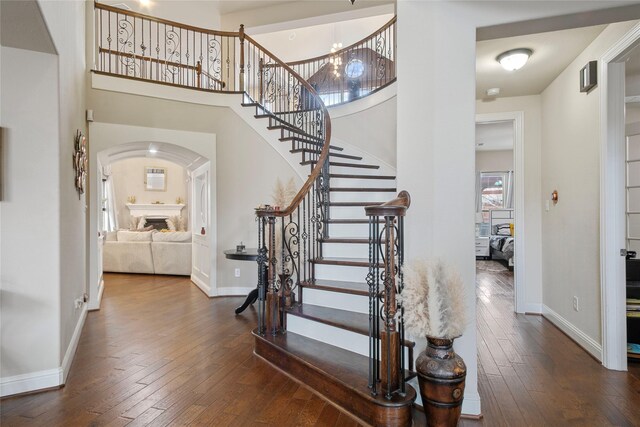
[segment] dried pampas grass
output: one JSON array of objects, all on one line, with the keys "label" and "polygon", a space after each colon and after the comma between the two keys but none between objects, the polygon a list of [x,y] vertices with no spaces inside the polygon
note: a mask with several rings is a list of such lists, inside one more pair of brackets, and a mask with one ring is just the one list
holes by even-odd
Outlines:
[{"label": "dried pampas grass", "polygon": [[458,273],[450,266],[442,261],[415,261],[404,270],[404,288],[400,297],[404,305],[405,311],[404,319],[407,332],[414,336],[427,336],[437,338],[453,339],[463,334],[466,324],[465,295],[464,285]]}]

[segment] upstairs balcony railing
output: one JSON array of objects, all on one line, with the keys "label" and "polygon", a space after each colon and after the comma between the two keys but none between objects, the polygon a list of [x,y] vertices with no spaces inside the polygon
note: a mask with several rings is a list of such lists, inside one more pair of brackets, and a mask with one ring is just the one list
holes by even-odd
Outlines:
[{"label": "upstairs balcony railing", "polygon": [[396,77],[396,31],[397,17],[393,18],[374,33],[351,45],[331,53],[317,57],[288,63],[288,65],[311,84],[328,107],[352,101],[368,95],[382,88],[395,81]]}]

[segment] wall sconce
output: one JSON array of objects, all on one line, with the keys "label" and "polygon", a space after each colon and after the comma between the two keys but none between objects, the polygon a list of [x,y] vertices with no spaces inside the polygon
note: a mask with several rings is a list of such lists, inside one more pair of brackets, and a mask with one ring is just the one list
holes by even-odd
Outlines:
[{"label": "wall sconce", "polygon": [[551,195],[551,199],[554,205],[556,205],[558,202],[558,191],[556,190],[554,190]]}]

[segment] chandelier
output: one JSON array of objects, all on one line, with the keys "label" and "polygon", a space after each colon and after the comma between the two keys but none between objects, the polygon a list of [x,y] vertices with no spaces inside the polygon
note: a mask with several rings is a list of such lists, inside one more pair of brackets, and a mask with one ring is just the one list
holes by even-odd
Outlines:
[{"label": "chandelier", "polygon": [[[342,59],[340,55],[335,55],[331,57],[330,56],[329,62],[334,65],[333,66],[333,73],[336,79],[340,77],[340,68],[342,64]],[[331,49],[331,53],[334,54],[340,49],[342,48],[342,43],[334,43]]]}]

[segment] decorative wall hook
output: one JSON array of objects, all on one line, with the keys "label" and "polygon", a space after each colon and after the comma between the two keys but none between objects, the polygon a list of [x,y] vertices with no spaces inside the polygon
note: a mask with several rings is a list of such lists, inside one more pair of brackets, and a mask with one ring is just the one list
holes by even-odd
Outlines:
[{"label": "decorative wall hook", "polygon": [[556,190],[555,189],[552,193],[551,198],[553,202],[553,203],[555,206],[558,202],[558,191]]}]

